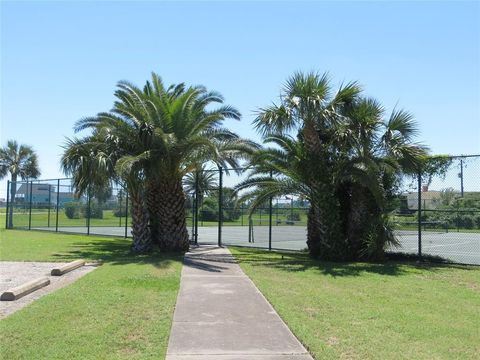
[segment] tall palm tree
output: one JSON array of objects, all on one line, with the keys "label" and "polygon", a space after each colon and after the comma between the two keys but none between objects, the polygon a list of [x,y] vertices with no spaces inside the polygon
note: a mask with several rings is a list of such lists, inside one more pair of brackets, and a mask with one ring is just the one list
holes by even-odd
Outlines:
[{"label": "tall palm tree", "polygon": [[[243,199],[252,199],[252,207],[257,206],[272,197],[290,194],[304,197],[310,201],[310,207],[307,228],[307,243],[311,254],[334,260],[377,259],[382,257],[386,246],[396,243],[385,213],[385,203],[393,193],[401,174],[418,172],[425,156],[425,148],[412,141],[417,132],[412,116],[406,112],[394,110],[388,119],[384,119],[384,109],[376,100],[361,97],[360,90],[354,82],[342,88],[331,97],[327,76],[297,74],[288,81],[283,93],[281,105],[261,110],[255,122],[258,129],[265,135],[271,135],[264,140],[277,146],[260,151],[255,159],[256,169],[251,177],[237,186],[236,191],[254,189],[242,194]],[[296,131],[297,139],[284,135]],[[270,170],[277,176],[271,178],[267,175]]]},{"label": "tall palm tree", "polygon": [[288,79],[282,91],[280,105],[275,105],[260,110],[259,114],[255,121],[256,128],[265,135],[274,134],[285,134],[297,130],[304,144],[306,166],[305,183],[311,191],[311,205],[308,216],[308,226],[307,242],[310,253],[315,256],[319,255],[325,258],[336,258],[345,250],[346,242],[341,238],[339,204],[334,194],[332,169],[335,162],[335,153],[331,151],[332,138],[335,125],[342,117],[342,113],[356,102],[361,90],[357,83],[353,82],[340,87],[338,91],[332,94],[332,87],[327,74],[320,75],[316,73],[297,73]]},{"label": "tall palm tree", "polygon": [[122,138],[117,147],[127,147],[129,136],[135,145],[133,149],[128,149],[121,163],[124,169],[138,169],[145,181],[146,202],[150,217],[151,239],[164,250],[181,251],[188,249],[188,235],[185,218],[185,196],[182,184],[182,178],[205,161],[211,161],[223,165],[237,166],[237,161],[248,153],[254,151],[255,144],[241,139],[235,134],[219,126],[225,118],[240,119],[240,113],[231,106],[221,106],[216,109],[209,109],[213,103],[223,103],[223,97],[215,92],[210,92],[201,86],[186,87],[183,83],[166,88],[158,75],[152,73],[152,79],[141,89],[126,81],[119,82],[115,95],[117,99],[110,113],[99,113],[96,117],[83,119],[76,123],[76,131],[91,128],[109,138],[113,133],[115,139]]},{"label": "tall palm tree", "polygon": [[[337,154],[336,163],[332,171],[334,188],[333,195],[339,201],[341,223],[340,230],[346,243],[343,252],[321,257],[333,260],[381,260],[387,246],[398,244],[389,225],[386,204],[389,197],[393,197],[397,182],[403,174],[416,173],[423,164],[425,153],[425,147],[412,142],[416,129],[410,114],[403,111],[394,111],[386,121],[383,117],[383,108],[373,99],[360,99],[355,107],[336,126],[331,144]],[[242,193],[240,200],[249,200],[251,212],[270,198],[291,195],[306,198],[311,204],[315,194],[308,180],[309,159],[306,154],[305,145],[301,135],[296,139],[286,135],[269,136],[263,141],[276,145],[259,151],[252,160],[254,167],[250,177],[236,186],[236,191]]]},{"label": "tall palm tree", "polygon": [[[40,174],[37,155],[33,149],[33,148],[27,145],[20,145],[14,140],[8,140],[6,146],[0,149],[0,179],[4,178],[9,172],[11,175],[11,179],[10,198],[13,204],[16,194],[16,183],[19,177],[23,180],[31,178],[38,178]],[[13,206],[10,206],[8,220],[8,228],[13,228]]]},{"label": "tall palm tree", "polygon": [[384,119],[384,109],[375,99],[363,98],[347,111],[341,123],[337,124],[336,147],[341,155],[338,158],[336,173],[337,184],[336,193],[340,200],[344,223],[343,230],[348,243],[348,257],[355,259],[382,259],[386,245],[397,243],[388,224],[385,205],[388,198],[394,196],[393,191],[402,174],[417,173],[426,154],[426,148],[412,141],[417,133],[416,125],[411,114],[402,110],[392,112],[388,119]]}]

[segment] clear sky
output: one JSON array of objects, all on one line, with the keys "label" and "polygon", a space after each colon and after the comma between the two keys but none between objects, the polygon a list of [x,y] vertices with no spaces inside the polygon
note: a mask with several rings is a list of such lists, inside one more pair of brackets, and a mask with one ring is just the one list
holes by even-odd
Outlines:
[{"label": "clear sky", "polygon": [[[243,114],[242,121],[226,123],[241,135],[258,140],[251,126],[255,109],[277,100],[281,84],[296,70],[330,72],[334,84],[357,79],[364,87],[366,94],[376,97],[390,110],[395,106],[411,111],[418,121],[421,132],[418,140],[428,145],[433,153],[465,154],[480,153],[480,6],[478,1],[464,2],[211,2],[49,2],[1,1],[1,146],[9,139],[32,145],[39,155],[43,179],[61,176],[59,160],[65,138],[73,135],[72,126],[78,118],[111,109],[116,81],[124,79],[142,85],[152,71],[159,73],[167,83],[202,84],[223,94],[227,103],[236,106]],[[5,197],[6,181],[0,183],[0,197]]]}]

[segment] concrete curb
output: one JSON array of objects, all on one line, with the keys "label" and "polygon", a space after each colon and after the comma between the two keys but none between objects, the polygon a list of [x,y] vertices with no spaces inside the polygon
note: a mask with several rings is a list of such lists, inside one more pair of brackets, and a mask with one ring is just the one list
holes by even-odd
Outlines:
[{"label": "concrete curb", "polygon": [[18,299],[34,291],[46,286],[50,284],[50,280],[46,277],[42,277],[23,284],[17,287],[8,290],[3,293],[0,297],[0,301],[13,301]]}]

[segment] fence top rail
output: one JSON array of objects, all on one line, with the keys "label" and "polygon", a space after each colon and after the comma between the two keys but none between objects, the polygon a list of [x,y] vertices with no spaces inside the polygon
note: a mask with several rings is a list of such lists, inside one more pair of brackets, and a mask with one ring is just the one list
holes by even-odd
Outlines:
[{"label": "fence top rail", "polygon": [[[38,179],[20,180],[12,182],[11,180],[7,180],[9,184],[29,184],[31,183],[36,184],[40,184],[41,182],[54,181],[59,181],[72,180],[72,178],[57,178],[53,179]],[[113,190],[121,189],[125,189],[125,185],[120,183],[114,183],[112,187]],[[73,185],[60,184],[60,186],[66,186],[70,187]]]},{"label": "fence top rail", "polygon": [[[480,212],[480,209],[472,208],[468,208],[448,209],[426,209],[422,208],[421,211],[424,212],[442,212],[455,213],[459,213],[466,212],[464,213]],[[419,209],[415,210],[416,211]]]},{"label": "fence top rail", "polygon": [[457,158],[467,158],[476,157],[480,157],[480,154],[474,154],[470,155],[434,155],[429,157],[432,158],[438,158],[445,157],[454,159]]},{"label": "fence top rail", "polygon": [[36,179],[20,180],[12,182],[13,181],[7,180],[11,183],[19,183],[36,182],[54,181],[63,180],[72,180],[72,178],[53,178],[51,179]]}]

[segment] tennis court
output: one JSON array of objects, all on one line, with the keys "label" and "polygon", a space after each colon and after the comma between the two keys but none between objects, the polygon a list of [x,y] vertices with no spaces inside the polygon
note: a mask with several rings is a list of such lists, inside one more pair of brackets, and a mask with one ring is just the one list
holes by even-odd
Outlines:
[{"label": "tennis court", "polygon": [[[453,262],[459,263],[480,265],[480,232],[466,232],[424,231],[422,235],[422,254],[427,255],[439,256]],[[251,242],[249,242],[249,226],[222,226],[222,243],[226,245],[235,245],[262,248],[269,248],[269,226],[254,226],[250,236]],[[306,226],[272,226],[272,248],[284,250],[302,250],[306,248]],[[400,231],[394,232],[401,245],[399,248],[392,248],[391,251],[410,253],[418,253],[418,236],[416,231]],[[198,227],[198,242],[202,244],[218,244],[218,226]],[[114,236],[125,236],[126,229],[122,227],[90,227],[90,234]],[[87,227],[58,227],[60,232],[87,234]],[[37,227],[31,229],[55,231],[54,227]],[[127,229],[127,235],[130,236],[130,229]]]}]

